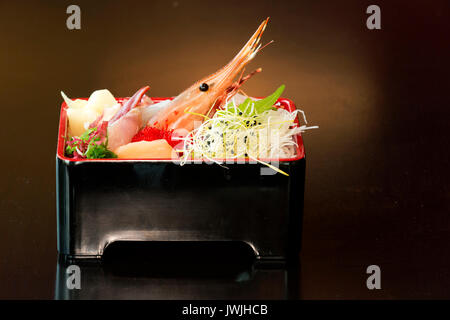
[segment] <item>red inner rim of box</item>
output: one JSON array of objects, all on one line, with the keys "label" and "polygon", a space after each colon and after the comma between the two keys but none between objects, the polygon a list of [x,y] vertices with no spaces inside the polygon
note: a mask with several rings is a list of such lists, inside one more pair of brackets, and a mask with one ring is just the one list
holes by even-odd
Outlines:
[{"label": "red inner rim of box", "polygon": [[[181,160],[169,158],[147,159],[140,158],[100,159],[78,159],[76,160],[65,156],[64,152],[65,148],[65,140],[67,128],[67,106],[64,101],[61,106],[59,129],[58,137],[57,156],[63,160],[77,162],[89,162],[132,161],[140,161],[138,162],[147,161],[151,162],[166,161],[177,162]],[[269,159],[258,159],[267,162],[277,161],[282,162],[295,161],[304,158],[305,154],[303,142],[301,134],[295,136],[297,145],[296,156],[291,158]],[[281,98],[276,102],[279,102],[279,107],[287,110],[291,112],[296,110],[296,106],[290,99]],[[240,159],[214,159],[220,162],[233,161],[249,161],[251,160],[242,158]],[[155,98],[151,98],[154,102],[158,102],[174,98],[168,98],[159,97]],[[118,98],[117,101],[120,102],[125,98]],[[294,122],[299,125],[298,117]],[[83,98],[81,99],[87,100],[87,98]]]}]

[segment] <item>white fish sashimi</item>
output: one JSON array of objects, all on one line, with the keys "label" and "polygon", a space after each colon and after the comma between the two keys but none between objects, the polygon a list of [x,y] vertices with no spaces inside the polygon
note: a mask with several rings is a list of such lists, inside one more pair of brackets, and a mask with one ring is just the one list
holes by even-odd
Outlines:
[{"label": "white fish sashimi", "polygon": [[144,126],[145,124],[149,125],[153,125],[155,120],[154,118],[157,113],[162,110],[166,108],[171,104],[172,100],[166,100],[147,106],[141,108],[142,112],[142,119]]},{"label": "white fish sashimi", "polygon": [[138,132],[141,127],[142,119],[140,110],[135,108],[131,110],[126,114],[112,124],[108,125],[107,133],[108,135],[108,149],[114,151],[119,147],[126,144],[130,143],[134,135]]}]

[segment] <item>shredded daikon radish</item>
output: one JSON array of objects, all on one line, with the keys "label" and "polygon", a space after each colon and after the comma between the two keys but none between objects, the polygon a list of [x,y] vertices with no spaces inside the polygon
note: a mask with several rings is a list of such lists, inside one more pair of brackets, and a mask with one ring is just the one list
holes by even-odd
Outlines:
[{"label": "shredded daikon radish", "polygon": [[[297,144],[294,137],[298,134],[308,129],[318,128],[316,126],[306,127],[307,122],[303,111],[297,110],[290,112],[284,109],[268,110],[259,114],[253,110],[254,103],[249,104],[248,109],[241,112],[234,103],[226,103],[226,107],[217,111],[212,118],[208,118],[197,128],[184,138],[183,155],[181,161],[182,165],[191,159],[206,159],[220,164],[220,159],[235,159],[242,158],[258,159],[271,159],[290,158],[294,156]],[[298,127],[294,122],[300,112],[303,116],[304,125]]]}]

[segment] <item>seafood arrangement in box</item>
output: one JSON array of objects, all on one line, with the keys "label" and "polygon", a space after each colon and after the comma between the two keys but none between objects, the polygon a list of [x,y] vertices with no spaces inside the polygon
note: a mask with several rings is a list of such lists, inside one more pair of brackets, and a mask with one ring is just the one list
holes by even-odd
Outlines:
[{"label": "seafood arrangement in box", "polygon": [[260,40],[268,21],[265,20],[243,48],[228,64],[215,73],[198,81],[173,99],[154,101],[146,95],[150,86],[141,87],[131,98],[117,100],[108,90],[96,90],[87,100],[81,99],[71,100],[62,92],[66,107],[68,129],[66,136],[65,157],[75,160],[92,159],[167,159],[180,160],[181,165],[195,159],[205,159],[212,162],[220,163],[224,160],[244,159],[267,164],[263,159],[285,159],[294,158],[298,152],[297,135],[303,131],[313,127],[300,126],[297,115],[301,112],[306,125],[306,120],[302,111],[279,108],[278,100],[286,87],[282,85],[275,92],[263,99],[258,99],[246,96],[240,86],[257,73],[261,72],[261,67],[243,77],[245,67],[262,48]]},{"label": "seafood arrangement in box", "polygon": [[263,47],[259,42],[268,22],[267,18],[235,57],[217,72],[198,81],[174,98],[152,98],[148,96],[149,86],[144,86],[129,98],[116,98],[106,89],[93,92],[88,99],[70,99],[63,93],[64,102],[61,111],[57,156],[57,187],[58,251],[62,256],[74,259],[83,258],[99,258],[110,244],[117,241],[241,241],[248,244],[259,259],[283,259],[299,250],[300,242],[305,162],[301,132],[316,127],[307,127],[304,115],[290,100],[281,97],[285,89],[283,84],[264,98],[249,97],[242,89],[242,85],[256,74],[261,72],[261,67],[245,76],[245,67]]}]

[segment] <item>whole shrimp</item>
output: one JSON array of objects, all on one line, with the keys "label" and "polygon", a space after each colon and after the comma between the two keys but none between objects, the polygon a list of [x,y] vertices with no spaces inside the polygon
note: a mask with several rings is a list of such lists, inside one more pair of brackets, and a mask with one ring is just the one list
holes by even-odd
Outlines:
[{"label": "whole shrimp", "polygon": [[226,65],[215,73],[204,78],[196,82],[190,87],[180,94],[165,108],[160,111],[150,119],[149,124],[158,128],[171,130],[182,129],[189,131],[193,130],[195,121],[202,121],[205,115],[223,104],[226,99],[234,95],[238,90],[241,84],[256,72],[262,71],[259,69],[242,79],[242,73],[238,81],[234,81],[244,68],[255,56],[261,48],[260,40],[268,22],[269,17],[261,23],[261,24],[253,35],[236,56]]}]

